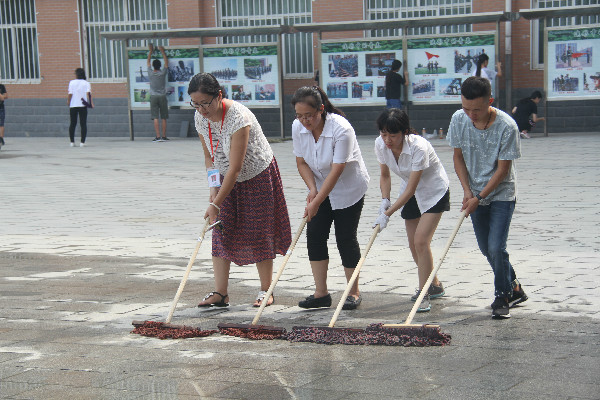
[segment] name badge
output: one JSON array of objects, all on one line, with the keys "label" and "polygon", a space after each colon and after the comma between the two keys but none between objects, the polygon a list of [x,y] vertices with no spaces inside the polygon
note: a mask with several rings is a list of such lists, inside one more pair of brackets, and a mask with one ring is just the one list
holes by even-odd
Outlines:
[{"label": "name badge", "polygon": [[209,187],[219,187],[221,186],[220,181],[220,174],[218,169],[209,169],[207,172],[208,183]]}]

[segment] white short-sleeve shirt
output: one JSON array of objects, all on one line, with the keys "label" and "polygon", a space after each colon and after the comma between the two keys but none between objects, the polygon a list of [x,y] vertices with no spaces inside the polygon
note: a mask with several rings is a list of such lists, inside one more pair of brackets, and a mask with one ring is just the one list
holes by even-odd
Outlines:
[{"label": "white short-sleeve shirt", "polygon": [[72,95],[70,102],[69,107],[85,107],[80,99],[84,98],[87,102],[87,93],[90,92],[91,94],[91,85],[86,80],[82,79],[74,79],[69,82],[68,90],[68,94]]},{"label": "white short-sleeve shirt", "polygon": [[449,180],[445,170],[432,145],[428,140],[420,136],[411,134],[405,136],[401,153],[397,162],[393,154],[391,149],[388,149],[380,135],[375,141],[375,154],[380,164],[387,165],[390,170],[402,179],[402,183],[398,195],[399,197],[406,189],[411,172],[416,171],[423,171],[415,192],[415,198],[420,211],[422,213],[428,210],[439,202],[449,188]]},{"label": "white short-sleeve shirt", "polygon": [[352,126],[345,118],[337,114],[327,113],[322,133],[316,143],[311,132],[304,127],[298,119],[294,121],[292,127],[293,149],[295,156],[303,158],[313,173],[318,191],[331,171],[332,163],[347,164],[329,196],[332,209],[342,209],[352,206],[364,196],[368,188],[369,176]]}]

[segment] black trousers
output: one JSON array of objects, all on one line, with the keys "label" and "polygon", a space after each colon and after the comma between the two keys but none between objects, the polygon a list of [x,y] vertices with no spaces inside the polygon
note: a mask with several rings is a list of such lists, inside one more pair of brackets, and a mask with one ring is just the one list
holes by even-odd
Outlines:
[{"label": "black trousers", "polygon": [[329,196],[320,206],[316,215],[307,224],[307,242],[309,261],[320,261],[329,259],[327,243],[330,233],[330,229],[333,222],[335,225],[335,234],[337,247],[341,257],[344,268],[355,268],[361,257],[360,249],[357,238],[357,229],[361,214],[364,202],[364,197],[353,205],[344,209],[332,210],[329,198]]},{"label": "black trousers", "polygon": [[77,119],[79,115],[81,135],[81,142],[85,143],[86,138],[87,134],[87,107],[70,107],[70,122],[69,131],[70,141],[74,143],[74,137],[75,131],[77,124]]}]

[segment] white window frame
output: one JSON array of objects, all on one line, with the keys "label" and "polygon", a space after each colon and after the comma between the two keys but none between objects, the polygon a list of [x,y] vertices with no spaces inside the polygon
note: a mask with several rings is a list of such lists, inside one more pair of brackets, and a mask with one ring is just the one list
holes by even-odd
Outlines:
[{"label": "white window frame", "polygon": [[[2,0],[0,4],[0,56],[0,80],[4,83],[17,83],[21,84],[34,83],[41,83],[41,76],[39,58],[39,52],[35,0]],[[26,20],[21,19],[24,15]]]},{"label": "white window frame", "polygon": [[[540,42],[543,42],[543,29],[539,28],[545,26],[546,18],[541,25],[539,18],[531,21],[530,25],[531,45],[530,43],[531,53],[531,61],[530,65],[532,70],[544,70],[544,54],[540,52]],[[553,7],[576,7],[581,6],[582,8],[589,5],[595,5],[600,4],[600,0],[531,0],[531,9],[541,9]],[[585,16],[581,17],[560,17],[550,19],[549,27],[569,26],[573,26],[593,24],[600,22],[600,17],[596,16]],[[544,7],[540,7],[540,3],[544,4]],[[577,18],[584,18],[583,21]]]},{"label": "white window frame", "polygon": [[[287,25],[312,22],[312,0],[218,0],[217,20],[220,27],[250,27],[280,25]],[[281,43],[283,54],[282,58],[284,75],[286,79],[312,78],[314,73],[314,64],[313,37],[312,33],[298,33],[294,34],[283,34]],[[277,35],[251,35],[219,38],[217,43],[222,44],[277,42]]]},{"label": "white window frame", "polygon": [[[113,82],[119,83],[126,82],[126,68],[122,41],[110,40],[100,36],[100,32],[107,31],[112,32],[130,30],[136,31],[155,30],[168,30],[167,0],[79,0],[82,59],[90,82],[108,83]],[[142,46],[147,46],[149,42],[145,40],[133,40],[129,42],[129,47]],[[151,41],[156,45],[168,46],[168,39],[159,39]]]},{"label": "white window frame", "polygon": [[[443,17],[451,15],[467,15],[472,13],[472,0],[364,0],[366,20],[405,19],[435,17]],[[402,28],[377,30],[367,32],[366,37],[397,37],[405,35],[425,35],[472,32],[472,24],[460,24],[458,25],[447,25],[431,27],[407,28],[404,33]]]}]

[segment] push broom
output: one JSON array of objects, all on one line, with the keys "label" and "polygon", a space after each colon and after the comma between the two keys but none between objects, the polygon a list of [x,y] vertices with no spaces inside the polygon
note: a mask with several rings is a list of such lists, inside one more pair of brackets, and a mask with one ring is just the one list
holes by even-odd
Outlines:
[{"label": "push broom", "polygon": [[[396,337],[403,346],[415,346],[444,345],[450,343],[450,335],[442,333],[439,325],[421,324],[411,324],[419,306],[427,293],[434,278],[439,270],[450,247],[460,227],[466,216],[466,212],[463,211],[443,251],[440,259],[436,266],[432,271],[420,292],[404,324],[374,324],[367,327],[366,331],[368,335],[373,335],[374,340],[393,341]],[[386,343],[372,343],[375,344],[388,344]],[[378,335],[380,338],[376,339]]]},{"label": "push broom", "polygon": [[183,291],[192,268],[205,235],[211,226],[209,226],[209,219],[207,219],[201,235],[198,239],[195,249],[190,259],[185,272],[171,306],[167,317],[164,323],[155,321],[133,321],[132,324],[136,327],[131,333],[139,334],[144,336],[153,337],[157,337],[161,339],[171,338],[176,339],[180,338],[199,337],[205,337],[217,332],[216,330],[201,330],[200,327],[192,327],[180,325],[174,325],[170,323],[181,295]]},{"label": "push broom", "polygon": [[328,327],[308,327],[294,326],[288,336],[288,340],[295,342],[311,342],[329,344],[365,344],[360,343],[363,339],[366,330],[354,328],[335,328],[334,326],[343,307],[345,301],[360,272],[369,251],[374,241],[380,230],[377,224],[373,230],[371,237],[362,256],[354,270],[353,274],[348,282]]},{"label": "push broom", "polygon": [[259,319],[271,296],[278,281],[282,274],[284,269],[301,234],[307,222],[307,216],[302,221],[294,238],[278,271],[265,295],[258,311],[251,324],[218,323],[218,328],[221,333],[227,335],[247,338],[252,339],[273,339],[283,337],[286,333],[285,328],[262,325],[257,325]]}]

